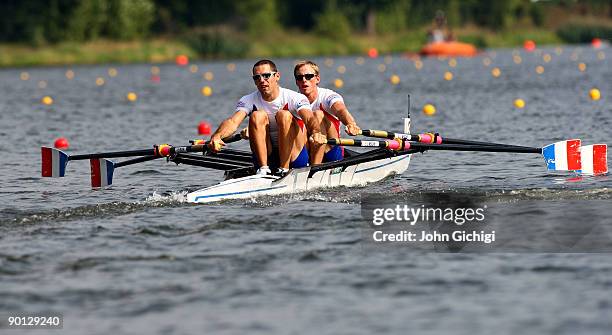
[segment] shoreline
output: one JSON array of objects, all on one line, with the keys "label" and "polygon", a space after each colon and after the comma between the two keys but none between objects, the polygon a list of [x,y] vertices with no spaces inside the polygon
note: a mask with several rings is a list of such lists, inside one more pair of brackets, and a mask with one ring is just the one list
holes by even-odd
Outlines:
[{"label": "shoreline", "polygon": [[[337,41],[307,33],[291,31],[281,32],[264,40],[249,40],[245,49],[238,51],[229,48],[203,52],[184,38],[157,37],[149,39],[129,41],[99,40],[81,43],[70,42],[34,47],[23,44],[0,43],[0,68],[10,68],[79,65],[148,63],[163,63],[174,62],[177,55],[185,55],[194,61],[255,58],[266,57],[272,58],[295,57],[366,55],[368,48],[376,48],[380,54],[411,52],[418,52],[426,41],[426,29],[414,31],[374,36],[357,34],[352,34],[348,39]],[[496,33],[472,27],[455,30],[459,41],[476,45],[480,49],[506,47],[522,47],[523,40],[534,39],[539,46],[564,43],[553,31],[529,29]],[[244,35],[222,36],[223,41],[232,46],[249,39]]]}]

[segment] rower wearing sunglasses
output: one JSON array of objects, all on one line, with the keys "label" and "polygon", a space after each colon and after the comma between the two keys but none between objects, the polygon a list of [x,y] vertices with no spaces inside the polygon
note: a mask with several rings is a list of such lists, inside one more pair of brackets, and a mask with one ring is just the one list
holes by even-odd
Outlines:
[{"label": "rower wearing sunglasses", "polygon": [[[308,98],[310,105],[320,130],[327,138],[340,138],[340,123],[344,124],[346,132],[350,135],[354,136],[359,135],[361,130],[348,110],[341,95],[329,89],[318,87],[320,80],[319,69],[318,65],[311,61],[299,61],[294,68],[294,75],[299,91]],[[310,155],[311,153],[310,162],[313,165],[325,162],[335,161],[343,159],[344,153],[343,147],[336,145],[332,146],[316,142],[311,144]]]},{"label": "rower wearing sunglasses", "polygon": [[280,75],[275,64],[269,60],[261,60],[254,64],[252,71],[252,77],[257,89],[253,93],[243,96],[238,102],[234,114],[222,122],[209,141],[209,148],[215,152],[220,151],[225,144],[221,139],[234,133],[244,119],[248,116],[249,120],[248,132],[243,132],[243,137],[249,138],[250,145],[257,171],[259,175],[272,174],[272,168],[277,175],[285,175],[290,168],[299,168],[308,166],[309,158],[306,142],[307,138],[306,127],[311,135],[310,141],[318,143],[327,143],[326,137],[321,134],[307,98],[303,95],[294,91],[280,87],[278,83]]}]

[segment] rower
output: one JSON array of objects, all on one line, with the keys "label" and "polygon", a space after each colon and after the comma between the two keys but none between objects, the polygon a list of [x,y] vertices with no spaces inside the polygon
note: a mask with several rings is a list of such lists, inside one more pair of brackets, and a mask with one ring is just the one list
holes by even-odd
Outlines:
[{"label": "rower", "polygon": [[209,148],[215,152],[220,151],[225,144],[221,139],[230,135],[237,129],[242,121],[248,116],[249,120],[248,132],[245,137],[249,138],[250,145],[257,170],[257,174],[271,174],[271,168],[276,169],[276,174],[285,175],[289,168],[300,168],[308,166],[309,158],[306,146],[307,140],[306,128],[311,136],[310,140],[314,143],[326,143],[326,138],[320,132],[307,98],[303,95],[291,90],[280,87],[278,83],[281,75],[273,61],[267,60],[260,60],[252,67],[252,77],[256,86],[257,90],[241,98],[238,102],[234,114],[222,122],[210,139]]},{"label": "rower", "polygon": [[[301,93],[307,97],[321,133],[328,138],[340,138],[340,122],[346,126],[346,132],[350,135],[354,136],[359,135],[361,130],[348,110],[341,95],[329,89],[317,87],[320,82],[320,75],[318,65],[311,61],[305,60],[297,63],[294,68],[294,76],[298,87]],[[311,143],[310,154],[310,162],[312,166],[323,162],[329,162],[343,159],[344,153],[343,147],[338,145],[331,146],[326,144]]]}]

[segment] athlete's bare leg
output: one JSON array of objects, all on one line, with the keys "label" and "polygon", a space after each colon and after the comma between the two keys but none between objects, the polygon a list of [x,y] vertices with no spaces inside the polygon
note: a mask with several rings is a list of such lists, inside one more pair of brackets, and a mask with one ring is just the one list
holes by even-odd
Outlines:
[{"label": "athlete's bare leg", "polygon": [[249,139],[251,150],[255,155],[260,166],[268,166],[268,156],[272,150],[272,146],[269,134],[269,121],[267,113],[264,111],[254,111],[249,118]]},{"label": "athlete's bare leg", "polygon": [[297,123],[297,120],[289,111],[281,110],[276,113],[276,118],[279,134],[279,152],[280,168],[288,169],[291,161],[295,160],[298,156],[306,143],[306,134]]},{"label": "athlete's bare leg", "polygon": [[[334,126],[324,114],[324,111],[318,110],[313,112],[315,118],[319,126],[321,133],[328,138],[339,138],[338,132]],[[310,161],[311,165],[315,165],[320,164],[323,160],[324,154],[331,149],[331,145],[325,145],[311,144],[310,149]]]}]

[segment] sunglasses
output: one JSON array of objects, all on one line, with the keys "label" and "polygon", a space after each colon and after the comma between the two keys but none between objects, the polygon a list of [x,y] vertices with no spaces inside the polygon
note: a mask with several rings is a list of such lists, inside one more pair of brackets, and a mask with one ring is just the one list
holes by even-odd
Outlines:
[{"label": "sunglasses", "polygon": [[254,81],[259,81],[260,78],[263,78],[264,80],[268,80],[271,76],[277,73],[278,72],[271,72],[269,73],[265,73],[253,75],[252,77]]},{"label": "sunglasses", "polygon": [[317,75],[315,74],[306,74],[302,75],[294,75],[296,81],[301,81],[305,78],[306,80],[310,80],[314,78]]}]

